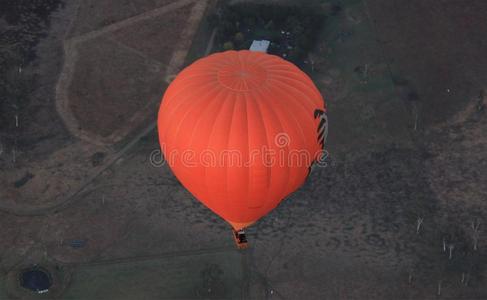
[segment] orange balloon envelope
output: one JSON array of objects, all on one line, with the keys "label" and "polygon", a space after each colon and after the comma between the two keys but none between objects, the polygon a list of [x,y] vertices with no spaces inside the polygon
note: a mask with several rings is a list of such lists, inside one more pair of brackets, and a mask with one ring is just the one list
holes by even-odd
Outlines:
[{"label": "orange balloon envelope", "polygon": [[166,161],[183,186],[205,205],[232,225],[235,230],[241,229],[253,223],[271,211],[287,196],[299,188],[304,183],[311,165],[321,156],[327,129],[325,104],[321,95],[309,77],[293,64],[277,56],[245,50],[222,52],[200,59],[183,70],[169,86],[163,98],[158,117],[159,140]]}]

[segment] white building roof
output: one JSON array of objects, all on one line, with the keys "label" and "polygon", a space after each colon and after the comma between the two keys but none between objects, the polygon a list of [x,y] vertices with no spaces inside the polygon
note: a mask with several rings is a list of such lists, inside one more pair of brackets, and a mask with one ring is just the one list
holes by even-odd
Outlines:
[{"label": "white building roof", "polygon": [[251,51],[264,52],[266,53],[269,47],[270,43],[270,41],[266,40],[254,40],[251,45],[250,49],[249,50]]}]

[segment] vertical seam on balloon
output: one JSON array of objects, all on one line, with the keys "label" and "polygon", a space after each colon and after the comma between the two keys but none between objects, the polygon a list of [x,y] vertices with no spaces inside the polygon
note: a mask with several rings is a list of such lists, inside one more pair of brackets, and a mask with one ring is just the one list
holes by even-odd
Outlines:
[{"label": "vertical seam on balloon", "polygon": [[[280,132],[283,132],[284,129],[281,121],[277,114],[274,111],[268,104],[268,101],[262,101],[262,102],[267,108],[271,113],[277,121],[277,124],[278,122],[280,128]],[[263,87],[263,88],[259,90],[259,92],[263,90],[264,89],[268,90],[269,93],[273,93],[272,92],[269,88],[265,87]],[[281,192],[281,197],[285,197],[286,196],[284,192]],[[287,181],[289,181],[289,174],[290,173],[286,172],[287,176]],[[289,154],[289,147],[290,146],[286,145],[287,151]],[[289,170],[289,166],[287,165],[286,166]]]},{"label": "vertical seam on balloon", "polygon": [[[231,117],[229,121],[229,127],[228,134],[226,138],[226,149],[230,148],[229,147],[230,138],[233,126],[232,127],[235,112],[236,106],[237,101],[232,101],[233,105],[231,113]],[[225,193],[227,196],[229,195],[228,190],[228,181],[229,183],[228,176],[228,168],[224,168],[225,170]],[[228,92],[228,96],[232,95],[234,99],[236,97],[236,93],[234,92]],[[228,199],[226,199],[226,201],[225,205],[228,206]]]},{"label": "vertical seam on balloon", "polygon": [[[243,92],[245,93],[240,93],[240,95],[243,95],[243,98],[245,110],[246,135],[247,153],[247,159],[249,159],[250,153],[249,132],[249,128],[248,107],[248,100],[247,93]],[[251,182],[250,177],[251,177],[250,170],[252,168],[248,167],[244,169],[248,170],[247,171],[247,179],[246,198],[245,196],[246,202],[246,208],[249,208],[249,190]],[[243,218],[240,218],[244,220],[247,218],[245,218],[247,213],[246,209],[243,214],[242,212]]]},{"label": "vertical seam on balloon", "polygon": [[[240,69],[241,70],[245,69],[244,68],[244,64],[242,56],[243,56],[241,52],[237,52],[238,61]],[[245,80],[242,79],[238,81],[238,90],[241,91],[244,89],[241,87],[245,86],[247,88],[244,90],[248,90],[248,87]]]},{"label": "vertical seam on balloon", "polygon": [[[204,97],[209,102],[208,104],[203,110],[201,114],[199,114],[200,118],[195,123],[192,130],[190,139],[188,143],[188,148],[193,150],[193,146],[195,134],[197,130],[198,126],[202,120],[203,115],[206,115],[207,112],[210,111],[210,108],[213,108],[214,104],[218,104],[218,97],[222,92],[223,94],[223,90],[221,89],[216,85],[215,85],[212,90],[212,91],[207,93]],[[207,99],[215,90],[216,92],[215,96],[211,99],[209,100]],[[207,184],[203,185],[204,186]]]},{"label": "vertical seam on balloon", "polygon": [[[258,64],[262,63],[264,65],[271,62],[277,61],[279,61],[274,58],[274,55],[267,54],[267,55],[262,53],[261,55],[259,52],[259,57],[255,58],[254,58],[253,62],[254,64]],[[257,51],[256,53],[258,53]]]},{"label": "vertical seam on balloon", "polygon": [[265,66],[266,61],[270,61],[275,59],[271,55],[265,54],[259,55],[261,57],[259,57],[253,61],[254,66],[255,65],[259,65],[261,62],[262,60],[262,68],[265,72],[266,74],[265,79],[261,84],[261,86],[266,86],[268,82],[269,76],[269,69],[266,67]]},{"label": "vertical seam on balloon", "polygon": [[313,91],[315,97],[320,98],[321,94],[314,84],[311,78],[299,68],[296,66],[292,64],[280,65],[275,64],[267,68],[273,69],[274,66],[275,67],[279,67],[281,68],[276,68],[273,70],[279,71],[279,73],[289,73],[293,76],[299,76],[301,82],[307,87],[312,87]]},{"label": "vertical seam on balloon", "polygon": [[237,52],[238,63],[240,68],[242,69],[243,68],[243,64],[241,54],[240,52]]},{"label": "vertical seam on balloon", "polygon": [[[188,100],[187,99],[191,96],[187,95],[186,97],[180,98],[180,100],[172,110],[171,108],[171,111],[164,112],[165,115],[170,116],[177,112],[180,108],[186,104]],[[164,140],[167,136],[167,126],[164,126],[164,131],[163,136]],[[161,106],[162,109],[164,105],[164,102]],[[185,117],[187,114],[187,113],[183,116]],[[165,121],[168,118],[164,118]],[[159,121],[159,117],[158,115],[158,119]],[[179,121],[182,122],[182,120]],[[165,125],[167,125],[166,123]]]},{"label": "vertical seam on balloon", "polygon": [[[288,171],[286,172],[287,176],[286,185],[286,189],[289,189],[291,180],[293,177],[289,176],[292,171],[292,169],[289,164],[289,158],[290,152],[289,141],[287,145],[286,144],[287,151],[287,155],[285,159],[286,161],[285,163],[287,167]],[[282,122],[281,120],[287,119],[286,116],[284,116],[279,113],[281,111],[276,111],[276,115],[280,123],[282,124]],[[286,196],[293,192],[291,189],[289,193],[286,193]]]},{"label": "vertical seam on balloon", "polygon": [[[216,121],[222,112],[228,99],[231,94],[227,89],[223,90],[228,92],[227,93],[224,100],[218,111],[215,115],[214,121],[215,119],[215,121],[212,125],[211,131],[209,136],[207,146],[203,149],[207,149],[213,136],[215,127]],[[204,168],[205,172],[204,173],[204,179],[206,190],[207,195],[209,195],[208,183],[207,176],[208,178],[207,172],[208,168]],[[225,174],[225,194],[228,195],[227,186],[228,179],[227,178],[227,174]],[[213,206],[213,201],[212,203],[211,197],[208,197],[208,202],[209,200],[208,206]],[[233,115],[232,113],[231,119],[233,119]],[[232,112],[234,108],[233,106],[232,110]],[[226,173],[226,168],[225,171]]]},{"label": "vertical seam on balloon", "polygon": [[[260,123],[263,127],[265,132],[264,136],[265,138],[265,145],[267,146],[267,150],[271,149],[270,148],[268,136],[267,127],[261,111],[261,105],[258,100],[257,102],[254,97],[253,97],[254,101],[255,104],[258,109],[257,110],[258,116],[259,114]],[[267,198],[269,194],[269,191],[272,173],[272,168],[269,167],[265,164],[267,171],[269,174],[267,181],[266,194],[264,198],[264,203],[261,208],[264,208],[267,201]],[[259,93],[256,89],[255,91],[250,91],[254,93]],[[264,149],[259,149],[260,152]],[[261,157],[261,159],[266,159],[263,157]],[[263,153],[260,154],[263,155]]]},{"label": "vertical seam on balloon", "polygon": [[[271,79],[272,80],[273,79],[277,81],[275,82],[280,82],[280,81],[276,79],[282,78],[281,79],[289,80],[295,82],[300,83],[300,85],[308,88],[314,85],[311,81],[310,85],[305,83],[299,79],[291,77],[287,77],[283,76],[278,73],[274,73]],[[316,104],[313,98],[309,95],[301,90],[294,87],[290,85],[290,87],[296,89],[300,93],[304,95],[306,95],[306,99],[314,106],[316,106]],[[321,94],[317,94],[313,96],[320,97],[321,99]]]},{"label": "vertical seam on balloon", "polygon": [[[280,82],[280,81],[273,78],[269,79],[274,82],[278,85],[279,85],[281,89],[290,88],[298,92],[302,95],[304,95],[305,98],[310,99],[308,95],[304,93],[300,90],[287,84],[284,84]],[[297,104],[307,111],[310,110],[314,111],[316,108],[316,106],[312,103],[310,101],[306,101],[306,103],[296,100],[292,102],[299,103]],[[311,106],[308,106],[308,102],[309,104]]]},{"label": "vertical seam on balloon", "polygon": [[[288,84],[285,84],[279,81],[274,79],[273,81],[278,85],[280,85],[282,90],[287,90],[291,92],[293,90],[298,92],[309,99],[309,96],[305,93],[304,93],[299,89]],[[314,106],[308,107],[307,103],[300,102],[299,99],[294,99],[296,100],[292,102],[297,104],[297,106],[301,106],[305,111],[310,111],[310,118],[312,117],[311,112],[315,110],[316,107],[312,104],[310,104]],[[306,138],[304,134],[304,130],[301,131],[304,139],[306,140]],[[316,141],[314,139],[313,141],[313,145],[314,145]]]},{"label": "vertical seam on balloon", "polygon": [[[182,101],[183,99],[186,100],[193,95],[190,94],[188,95],[183,96],[185,97],[179,98],[179,102],[175,107],[171,109],[171,112],[166,112],[170,115],[177,111],[181,105],[185,104],[185,101]],[[187,89],[185,89],[185,90],[173,95],[172,94],[170,98],[165,99],[165,97],[163,97],[161,106],[165,105],[165,103],[169,103],[173,98],[178,97],[183,93],[187,92]],[[205,90],[205,88],[214,84],[215,84],[215,82],[211,82],[206,85],[200,86],[199,85],[198,91],[201,90]],[[178,86],[173,86],[173,88],[176,88]],[[184,87],[187,88],[189,87]]]},{"label": "vertical seam on balloon", "polygon": [[[200,107],[198,106],[204,103],[204,97],[200,97],[198,103],[199,104],[193,104],[192,108],[187,110],[177,124],[177,125],[175,128],[175,136],[179,136],[179,132],[183,122],[185,121],[188,115],[198,108]],[[205,96],[213,90],[210,89],[204,94]],[[176,108],[172,113],[174,114],[177,110]],[[180,102],[184,102],[188,101],[186,97],[186,100]],[[179,108],[181,104],[177,107]]]},{"label": "vertical seam on balloon", "polygon": [[[185,88],[180,91],[174,94],[169,97],[163,97],[162,101],[164,101],[161,103],[173,101],[171,100],[174,98],[181,97],[182,94],[187,93],[188,89],[194,92],[194,90],[205,90],[207,87],[215,84],[215,82],[209,82],[203,85],[202,85],[198,82],[194,83],[196,84],[190,85],[192,84],[183,86]],[[171,90],[171,91],[174,89],[178,90],[180,85],[179,84],[173,84]],[[183,97],[185,98],[180,98],[177,100],[182,99],[186,99],[192,96],[192,94],[188,94]]]},{"label": "vertical seam on balloon", "polygon": [[[309,97],[299,89],[290,85],[284,84],[277,80],[271,78],[271,81],[273,81],[283,89],[291,89],[298,92],[306,97]],[[310,109],[314,111],[315,108],[314,104],[309,104],[314,106],[309,107],[306,107],[306,104],[299,101],[294,101],[294,103],[298,103],[306,110]],[[324,102],[325,101],[321,102],[324,103]]]},{"label": "vertical seam on balloon", "polygon": [[[296,118],[294,114],[290,111],[288,106],[286,105],[282,105],[283,109],[286,110],[287,114],[294,120],[294,122],[297,126],[301,139],[301,144],[305,147],[307,148],[308,144],[306,140],[306,137],[304,133],[304,129],[302,128],[302,124]],[[289,94],[282,91],[286,88],[281,89],[283,90],[278,89],[276,90],[276,94],[280,94],[282,96],[281,97],[293,100],[295,100],[290,102],[297,107],[301,106],[300,101],[291,96],[287,95]],[[311,119],[312,117],[312,111],[315,111],[314,110],[310,111],[309,110],[310,116]]]},{"label": "vertical seam on balloon", "polygon": [[[207,105],[203,110],[201,114],[199,114],[200,117],[204,114],[209,111],[212,106],[218,99],[218,94],[219,96],[222,92],[223,94],[223,89],[219,89],[219,87],[215,85],[211,91],[210,93],[210,91],[204,96],[205,98],[209,96],[212,92],[216,91],[216,95],[215,95],[212,100],[214,101],[208,100],[210,101]],[[194,130],[191,135],[190,141],[189,142],[189,146],[191,146],[193,142],[194,138],[194,134],[195,130]],[[199,126],[196,126],[200,121],[201,123],[201,118],[199,118],[197,122],[195,122],[195,126],[194,126],[196,128]]]}]

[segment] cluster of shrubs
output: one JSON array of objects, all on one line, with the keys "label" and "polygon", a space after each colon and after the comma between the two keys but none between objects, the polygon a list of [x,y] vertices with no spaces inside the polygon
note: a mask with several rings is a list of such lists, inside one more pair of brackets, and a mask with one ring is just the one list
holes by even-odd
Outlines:
[{"label": "cluster of shrubs", "polygon": [[236,50],[248,49],[253,40],[261,40],[263,39],[271,41],[271,45],[269,49],[269,53],[281,56],[297,64],[301,64],[307,54],[313,46],[317,35],[323,25],[326,16],[310,8],[299,6],[282,6],[265,4],[245,3],[231,5],[227,4],[220,5],[214,14],[210,18],[210,23],[218,29],[216,40],[217,50],[219,51],[235,49]]}]

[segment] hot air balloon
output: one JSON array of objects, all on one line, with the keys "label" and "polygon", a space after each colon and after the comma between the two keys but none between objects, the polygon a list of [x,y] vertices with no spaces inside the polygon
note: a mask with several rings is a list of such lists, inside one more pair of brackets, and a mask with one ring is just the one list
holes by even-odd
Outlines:
[{"label": "hot air balloon", "polygon": [[307,177],[310,167],[322,155],[327,129],[326,110],[324,100],[310,78],[295,65],[279,57],[265,53],[243,50],[217,53],[198,60],[179,73],[167,89],[163,97],[158,116],[158,129],[160,145],[166,161],[174,174],[185,188],[197,199],[231,225],[239,242],[245,243],[242,230],[270,212],[285,198],[300,187]]}]

